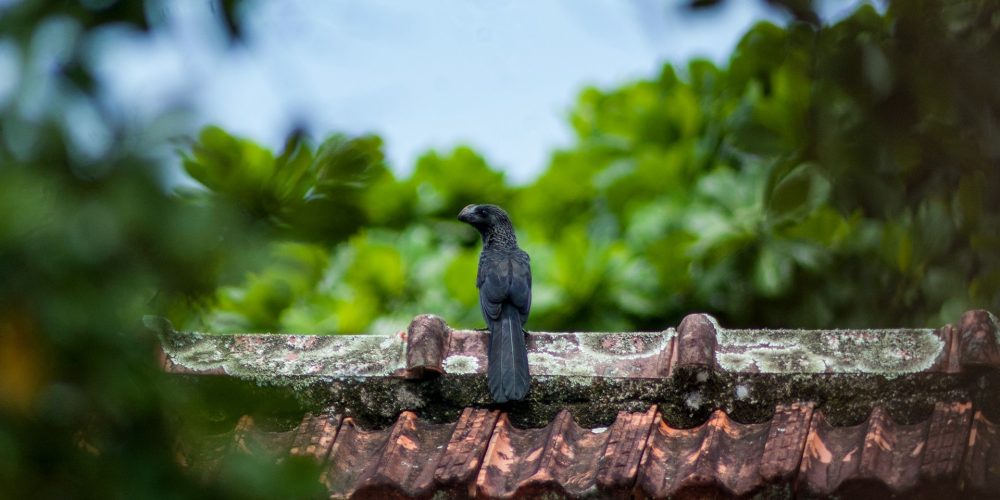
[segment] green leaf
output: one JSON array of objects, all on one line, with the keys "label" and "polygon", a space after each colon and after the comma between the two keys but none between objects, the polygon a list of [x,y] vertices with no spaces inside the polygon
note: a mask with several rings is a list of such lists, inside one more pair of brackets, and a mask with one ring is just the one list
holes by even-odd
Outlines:
[{"label": "green leaf", "polygon": [[313,154],[311,150],[298,135],[292,135],[286,143],[285,150],[275,161],[274,175],[272,181],[277,197],[284,202],[288,202],[304,198],[312,184],[313,178],[309,175],[313,162]]},{"label": "green leaf", "polygon": [[776,224],[801,220],[825,203],[829,196],[831,189],[831,184],[822,174],[818,165],[811,163],[802,163],[781,176],[780,169],[774,170],[780,177],[773,181],[773,187],[767,195],[767,210],[768,218],[772,223]]},{"label": "green leaf", "polygon": [[787,256],[780,253],[772,246],[766,244],[761,247],[754,270],[754,286],[765,297],[777,297],[787,291],[792,281],[793,269],[792,262]]}]

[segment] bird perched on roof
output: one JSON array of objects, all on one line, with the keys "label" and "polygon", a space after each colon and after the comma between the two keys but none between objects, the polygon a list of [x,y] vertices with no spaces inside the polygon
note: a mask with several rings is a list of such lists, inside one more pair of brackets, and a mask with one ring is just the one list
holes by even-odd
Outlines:
[{"label": "bird perched on roof", "polygon": [[481,311],[490,333],[488,352],[487,382],[493,399],[499,403],[523,399],[528,391],[530,382],[524,326],[528,318],[531,302],[531,281],[530,260],[528,254],[518,247],[513,227],[508,214],[497,205],[467,205],[458,215],[458,219],[475,227],[482,237],[483,247],[480,257],[476,285],[479,290]]}]

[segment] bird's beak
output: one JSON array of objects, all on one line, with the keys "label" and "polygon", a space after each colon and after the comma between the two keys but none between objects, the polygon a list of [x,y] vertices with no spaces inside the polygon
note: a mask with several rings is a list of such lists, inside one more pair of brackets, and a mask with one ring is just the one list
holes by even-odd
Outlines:
[{"label": "bird's beak", "polygon": [[461,222],[471,223],[474,216],[474,211],[477,205],[471,204],[463,208],[458,215],[458,220],[463,221]]}]

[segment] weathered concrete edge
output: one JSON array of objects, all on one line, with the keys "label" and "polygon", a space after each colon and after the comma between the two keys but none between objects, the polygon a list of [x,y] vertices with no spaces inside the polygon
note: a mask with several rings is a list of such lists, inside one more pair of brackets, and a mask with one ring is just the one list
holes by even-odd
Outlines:
[{"label": "weathered concrete edge", "polygon": [[[580,380],[590,377],[636,379],[667,377],[680,367],[699,367],[726,373],[792,374],[863,374],[893,377],[916,373],[955,373],[966,368],[997,368],[997,318],[986,311],[971,311],[963,316],[960,329],[949,325],[936,329],[802,330],[746,330],[722,328],[712,316],[701,314],[687,316],[679,328],[653,332],[532,332],[529,336],[529,360],[535,377],[567,377]],[[275,383],[284,379],[381,377],[424,378],[428,376],[484,374],[486,333],[479,331],[450,329],[444,321],[434,315],[421,315],[405,331],[390,336],[362,335],[210,334],[176,332],[166,319],[150,316],[143,319],[147,327],[159,333],[162,347],[161,362],[168,372],[193,374],[226,375]],[[970,358],[969,347],[975,347],[975,363],[960,362]],[[967,337],[978,343],[960,343]]]},{"label": "weathered concrete edge", "polygon": [[[999,414],[992,397],[1000,377],[1000,370],[959,367],[960,357],[950,364],[938,361],[928,370],[906,373],[870,373],[728,371],[714,360],[716,353],[744,347],[724,338],[714,340],[722,329],[706,317],[688,323],[708,329],[693,335],[685,329],[646,333],[533,333],[528,344],[550,356],[570,362],[583,350],[595,348],[617,350],[627,374],[584,376],[578,366],[534,362],[536,371],[528,399],[507,408],[516,424],[529,427],[543,426],[565,407],[573,410],[579,422],[606,426],[620,410],[637,411],[656,403],[672,421],[696,425],[713,409],[727,409],[741,422],[766,421],[775,404],[808,400],[828,410],[844,426],[862,420],[873,405],[883,405],[907,422],[926,413],[937,400],[972,400],[995,416]],[[403,410],[413,410],[434,422],[451,422],[468,406],[493,406],[480,369],[457,370],[454,358],[485,343],[484,331],[441,329],[448,338],[429,343],[442,346],[441,358],[424,352],[418,361],[429,367],[418,381],[407,371],[407,332],[388,336],[258,335],[211,335],[177,332],[160,318],[147,318],[147,325],[160,333],[165,371],[181,375],[176,380],[236,384],[252,392],[271,387],[317,410],[332,406],[375,427],[388,424]],[[387,356],[360,357],[320,345],[324,342],[365,342]],[[676,345],[680,335],[716,351],[712,356],[678,356]],[[943,333],[948,345],[940,354],[960,353],[958,340],[963,330],[980,340],[975,330],[947,326],[933,332]],[[331,359],[352,371],[329,375],[309,369],[317,362]],[[318,354],[299,354],[292,370],[287,363],[274,362],[276,348],[281,350],[280,360],[297,349],[315,350]],[[252,370],[230,358],[235,348],[251,355]],[[443,374],[433,372],[440,358]]]}]

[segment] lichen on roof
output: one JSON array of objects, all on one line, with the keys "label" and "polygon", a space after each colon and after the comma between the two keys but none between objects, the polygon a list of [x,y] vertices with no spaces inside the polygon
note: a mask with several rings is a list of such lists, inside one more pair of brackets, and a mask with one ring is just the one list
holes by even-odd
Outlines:
[{"label": "lichen on roof", "polygon": [[[503,406],[517,425],[542,426],[562,409],[572,408],[577,416],[593,425],[606,425],[622,410],[637,411],[656,403],[671,421],[695,423],[713,409],[723,408],[747,422],[765,421],[775,403],[808,400],[825,409],[832,418],[847,422],[860,421],[876,403],[887,407],[903,420],[920,417],[939,399],[972,400],[989,411],[998,406],[993,395],[1000,380],[994,346],[980,343],[987,329],[996,334],[996,320],[980,311],[964,316],[962,328],[878,330],[726,330],[708,315],[693,315],[678,327],[656,332],[530,332],[528,342],[532,384],[527,400]],[[379,426],[405,410],[413,410],[432,421],[451,422],[467,406],[491,406],[486,380],[488,334],[480,331],[450,329],[442,320],[419,316],[407,331],[388,336],[362,335],[327,336],[258,334],[215,335],[176,332],[165,320],[149,319],[147,325],[161,332],[165,369],[183,375],[228,375],[256,387],[268,386],[292,396],[311,409],[331,408]],[[964,363],[965,346],[972,346],[974,363]],[[979,344],[960,344],[973,337]]]},{"label": "lichen on roof", "polygon": [[529,364],[535,376],[595,377],[624,378],[648,375],[649,370],[675,335],[674,328],[659,332],[600,332],[544,333],[534,334],[534,345],[529,354]]},{"label": "lichen on roof", "polygon": [[761,373],[860,373],[899,374],[920,372],[930,367],[941,353],[945,342],[930,329],[830,330],[732,330],[720,328],[718,332],[719,349],[716,354],[720,367],[727,371],[744,372],[755,366]]},{"label": "lichen on roof", "polygon": [[184,333],[174,331],[170,325],[147,320],[147,324],[153,323],[163,337],[162,348],[173,363],[195,371],[210,371],[220,369],[230,376],[275,384],[289,378],[358,377],[389,376],[405,367],[404,343],[399,336],[364,336],[259,334],[213,335],[194,332]]}]

